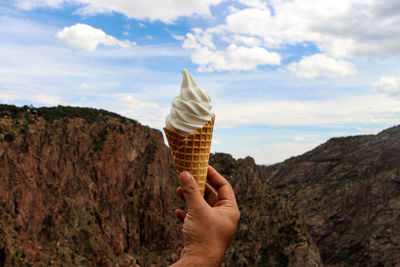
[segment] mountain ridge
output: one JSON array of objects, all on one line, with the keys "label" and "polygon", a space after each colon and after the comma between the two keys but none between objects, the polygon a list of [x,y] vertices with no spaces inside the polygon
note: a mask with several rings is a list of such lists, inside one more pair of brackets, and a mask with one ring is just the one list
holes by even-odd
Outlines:
[{"label": "mountain ridge", "polygon": [[179,204],[173,186],[167,186],[167,182],[177,186],[176,180],[169,181],[169,177],[175,174],[168,150],[163,144],[161,132],[142,126],[136,122],[111,113],[89,109],[66,107],[32,109],[28,107],[19,108],[2,106],[0,120],[0,173],[0,207],[1,211],[0,236],[0,250],[3,255],[3,263],[7,266],[19,266],[24,264],[47,265],[90,266],[99,264],[127,266],[137,264],[147,266],[161,262],[173,261],[178,258],[180,238],[179,226],[171,210]]},{"label": "mountain ridge", "polygon": [[[30,265],[103,266],[164,266],[178,260],[182,245],[181,223],[174,217],[174,209],[185,206],[174,193],[178,183],[169,149],[165,146],[161,132],[107,111],[72,107],[37,108],[0,105],[0,265],[11,266]],[[263,185],[257,174],[253,172],[254,161],[239,161],[222,156],[214,156],[216,168],[233,184],[242,215],[237,234],[225,257],[224,266],[265,266],[266,264],[280,266],[321,266],[319,253],[297,213],[291,210],[274,192]],[[240,174],[242,167],[249,171],[245,177]],[[224,163],[233,163],[230,168],[224,168]]]},{"label": "mountain ridge", "polygon": [[312,236],[320,250],[322,258],[325,264],[336,264],[370,266],[393,266],[400,263],[400,257],[398,251],[400,244],[400,198],[400,126],[394,126],[374,135],[367,135],[333,138],[312,150],[297,157],[293,157],[283,162],[267,167],[264,181],[270,186],[274,188],[278,195],[285,197],[288,201],[290,207],[299,212],[303,218]]},{"label": "mountain ridge", "polygon": [[[174,194],[178,183],[169,150],[164,144],[161,132],[111,112],[87,108],[65,107],[41,108],[0,105],[0,265],[10,266],[23,264],[81,266],[101,265],[110,266],[164,266],[177,260],[182,247],[181,225],[174,217],[173,209],[185,207]],[[209,163],[230,181],[235,192],[242,216],[233,242],[226,253],[223,266],[355,266],[396,266],[400,261],[397,251],[400,246],[400,126],[395,126],[375,135],[330,138],[327,142],[304,154],[270,166],[258,166],[251,157],[236,160],[230,154],[220,153],[211,154]]]}]

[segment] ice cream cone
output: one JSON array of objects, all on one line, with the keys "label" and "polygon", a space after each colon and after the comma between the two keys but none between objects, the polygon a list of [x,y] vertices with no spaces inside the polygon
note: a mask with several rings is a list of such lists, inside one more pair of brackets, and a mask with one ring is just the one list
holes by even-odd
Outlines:
[{"label": "ice cream cone", "polygon": [[215,117],[214,115],[211,120],[204,125],[201,129],[199,129],[189,136],[183,136],[175,131],[171,131],[165,126],[164,129],[174,161],[177,174],[183,171],[188,171],[194,178],[199,186],[200,192],[204,195],[206,181],[210,150],[214,125]]}]

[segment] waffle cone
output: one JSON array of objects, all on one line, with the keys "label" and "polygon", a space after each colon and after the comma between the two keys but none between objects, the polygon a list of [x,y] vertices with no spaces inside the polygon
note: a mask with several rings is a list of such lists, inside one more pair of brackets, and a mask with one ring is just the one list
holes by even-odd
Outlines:
[{"label": "waffle cone", "polygon": [[175,131],[171,131],[166,127],[163,128],[169,144],[170,151],[174,160],[176,171],[178,175],[183,171],[188,171],[194,178],[199,186],[200,192],[204,195],[208,166],[210,150],[211,147],[215,116],[200,129],[188,136],[183,136]]}]

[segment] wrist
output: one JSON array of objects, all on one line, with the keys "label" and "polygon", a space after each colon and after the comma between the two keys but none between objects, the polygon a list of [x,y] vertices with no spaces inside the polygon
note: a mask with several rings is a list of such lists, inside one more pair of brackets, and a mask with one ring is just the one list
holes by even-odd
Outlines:
[{"label": "wrist", "polygon": [[189,247],[185,247],[182,252],[180,259],[177,263],[180,264],[176,266],[191,266],[195,267],[199,266],[212,267],[221,266],[225,254],[225,250],[211,249],[210,248],[206,249],[197,248]]},{"label": "wrist", "polygon": [[220,259],[215,257],[211,257],[208,255],[199,256],[189,255],[184,255],[179,259],[180,260],[171,266],[178,267],[182,267],[186,266],[195,267],[220,267],[221,265],[222,259]]}]

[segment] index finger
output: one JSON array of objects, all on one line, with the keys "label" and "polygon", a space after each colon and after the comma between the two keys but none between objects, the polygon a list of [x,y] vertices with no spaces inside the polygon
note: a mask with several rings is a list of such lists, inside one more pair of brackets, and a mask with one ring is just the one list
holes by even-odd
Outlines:
[{"label": "index finger", "polygon": [[213,187],[217,190],[219,199],[222,200],[231,200],[236,201],[234,193],[231,184],[220,174],[212,167],[208,165],[207,178],[208,180]]}]

